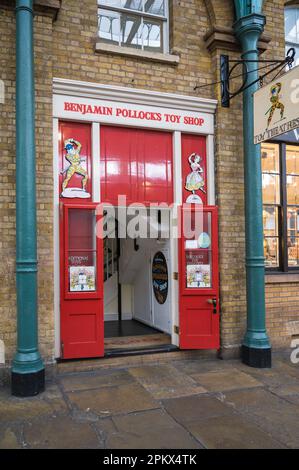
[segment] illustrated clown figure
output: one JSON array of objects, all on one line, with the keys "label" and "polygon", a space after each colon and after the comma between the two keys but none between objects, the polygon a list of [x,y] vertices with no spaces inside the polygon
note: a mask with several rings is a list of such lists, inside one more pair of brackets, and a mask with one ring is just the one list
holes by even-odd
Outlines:
[{"label": "illustrated clown figure", "polygon": [[204,189],[205,182],[201,174],[202,174],[204,170],[203,169],[200,164],[200,163],[202,159],[198,154],[194,153],[192,153],[189,157],[189,161],[192,172],[188,174],[186,179],[185,188],[189,191],[194,195],[197,190],[201,190],[203,193],[207,193]]},{"label": "illustrated clown figure", "polygon": [[68,152],[65,156],[66,159],[70,164],[67,169],[66,169],[61,172],[62,174],[66,173],[66,176],[63,182],[62,187],[62,192],[66,189],[73,175],[76,174],[83,176],[82,183],[82,190],[86,192],[86,186],[88,179],[88,175],[86,170],[82,167],[81,162],[80,152],[82,147],[81,143],[71,138],[64,141],[64,149]]},{"label": "illustrated clown figure", "polygon": [[268,129],[270,125],[274,114],[274,113],[276,109],[280,110],[280,116],[282,120],[284,116],[284,111],[285,107],[280,100],[281,96],[280,93],[282,86],[283,85],[279,82],[277,83],[271,87],[270,92],[270,101],[272,105],[269,109],[266,114],[270,113],[268,118],[267,127]]}]

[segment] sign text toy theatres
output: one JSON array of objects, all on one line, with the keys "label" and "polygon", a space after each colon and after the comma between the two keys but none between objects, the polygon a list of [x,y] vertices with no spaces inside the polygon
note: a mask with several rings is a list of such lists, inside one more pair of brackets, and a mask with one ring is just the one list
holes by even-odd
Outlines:
[{"label": "sign text toy theatres", "polygon": [[288,132],[299,127],[299,65],[281,77],[272,82],[268,85],[258,90],[254,95],[254,143],[257,144],[274,138],[280,135]]}]

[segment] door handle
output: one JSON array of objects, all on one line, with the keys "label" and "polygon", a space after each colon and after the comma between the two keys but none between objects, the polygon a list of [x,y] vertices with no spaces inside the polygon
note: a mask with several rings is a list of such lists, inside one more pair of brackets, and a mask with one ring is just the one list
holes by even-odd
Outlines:
[{"label": "door handle", "polygon": [[215,298],[211,299],[208,299],[207,302],[212,305],[213,305],[213,314],[217,314],[217,299]]}]

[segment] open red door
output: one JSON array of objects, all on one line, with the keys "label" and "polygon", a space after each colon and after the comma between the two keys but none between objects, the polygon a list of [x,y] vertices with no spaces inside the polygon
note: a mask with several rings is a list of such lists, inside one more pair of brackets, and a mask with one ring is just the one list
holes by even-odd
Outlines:
[{"label": "open red door", "polygon": [[96,214],[96,204],[86,202],[82,204],[60,204],[60,258],[61,340],[61,357],[65,359],[75,358],[100,357],[104,355],[103,291],[103,257],[102,238],[96,236],[96,230],[101,222]]},{"label": "open red door", "polygon": [[180,349],[218,349],[220,345],[219,330],[219,290],[218,267],[218,219],[217,207],[204,207],[193,205],[183,207],[181,212],[183,233],[180,242],[179,254],[180,262],[180,271],[179,275],[180,283]]}]

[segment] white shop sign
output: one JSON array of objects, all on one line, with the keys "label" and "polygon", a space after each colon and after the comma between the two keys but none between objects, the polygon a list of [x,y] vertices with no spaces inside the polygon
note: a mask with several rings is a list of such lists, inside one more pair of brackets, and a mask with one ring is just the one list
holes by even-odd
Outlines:
[{"label": "white shop sign", "polygon": [[54,95],[53,100],[53,116],[61,119],[76,120],[109,124],[143,127],[204,134],[213,134],[214,120],[213,114],[183,110],[178,110],[171,108],[166,108],[128,103],[100,100],[62,95]]}]

